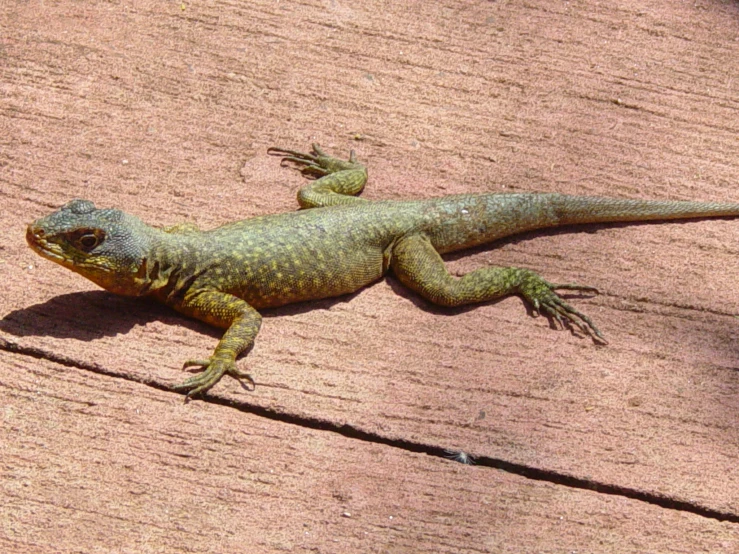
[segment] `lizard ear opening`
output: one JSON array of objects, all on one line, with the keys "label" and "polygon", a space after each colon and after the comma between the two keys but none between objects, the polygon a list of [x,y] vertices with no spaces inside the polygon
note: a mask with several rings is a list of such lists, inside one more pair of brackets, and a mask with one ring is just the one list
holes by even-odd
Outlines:
[{"label": "lizard ear opening", "polygon": [[69,234],[69,242],[76,248],[81,251],[88,253],[95,249],[98,246],[105,240],[105,232],[100,229],[84,229],[79,229]]}]

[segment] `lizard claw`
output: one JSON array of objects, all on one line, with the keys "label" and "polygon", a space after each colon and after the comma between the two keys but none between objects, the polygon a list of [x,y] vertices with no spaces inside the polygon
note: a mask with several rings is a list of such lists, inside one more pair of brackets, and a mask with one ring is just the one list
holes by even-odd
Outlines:
[{"label": "lizard claw", "polygon": [[244,385],[242,380],[249,381],[253,391],[256,385],[255,382],[251,376],[237,369],[234,360],[210,357],[212,358],[206,360],[198,359],[187,360],[183,365],[183,369],[187,369],[193,367],[198,367],[203,368],[201,372],[181,383],[172,387],[173,390],[180,392],[187,392],[185,400],[186,402],[195,396],[208,390],[214,386],[221,378],[225,373],[239,380]]},{"label": "lizard claw", "polygon": [[297,158],[297,160],[304,162],[317,162],[319,157],[328,157],[318,144],[315,143],[311,145],[313,150],[309,153],[306,153],[289,149],[285,149],[280,147],[272,147],[268,148],[267,153],[270,155],[285,156]]},{"label": "lizard claw", "polygon": [[574,284],[552,284],[532,272],[523,281],[519,288],[520,294],[531,303],[535,312],[544,314],[554,319],[561,327],[572,326],[576,327],[585,334],[589,335],[607,345],[607,340],[589,317],[568,304],[554,290],[572,290],[598,294],[598,290],[593,287]]},{"label": "lizard claw", "polygon": [[290,163],[296,164],[303,175],[310,177],[322,177],[338,171],[349,169],[355,169],[358,164],[354,150],[350,151],[350,156],[348,161],[341,160],[328,155],[321,149],[319,145],[314,143],[310,153],[305,153],[293,150],[276,147],[268,148],[267,153],[270,155],[282,156],[281,164]]},{"label": "lizard claw", "polygon": [[281,165],[286,165],[286,163],[294,163],[299,167],[302,174],[308,176],[315,176],[319,177],[327,175],[329,172],[321,163],[321,158],[327,158],[328,157],[320,148],[317,144],[313,144],[311,153],[305,153],[293,150],[276,147],[272,147],[267,150],[268,155],[282,156]]}]

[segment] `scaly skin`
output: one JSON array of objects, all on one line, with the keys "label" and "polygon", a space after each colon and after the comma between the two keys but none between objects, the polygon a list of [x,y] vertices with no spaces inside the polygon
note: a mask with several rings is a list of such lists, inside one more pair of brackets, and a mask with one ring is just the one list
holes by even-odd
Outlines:
[{"label": "scaly skin", "polygon": [[369,201],[357,197],[367,180],[367,170],[351,155],[348,162],[329,157],[314,145],[312,154],[274,148],[268,152],[298,165],[305,176],[317,178],[297,194],[302,211],[246,219],[204,232],[189,223],[158,230],[137,218],[115,209],[98,209],[89,201],[75,200],[27,227],[27,242],[37,253],[80,274],[113,293],[131,296],[149,295],[187,315],[227,330],[209,359],[185,361],[185,367],[201,367],[203,371],[173,388],[191,397],[208,390],[225,374],[252,380],[236,368],[235,357],[252,347],[262,322],[258,309],[350,293],[381,278],[390,267],[401,282],[435,304],[452,306],[481,302],[516,293],[562,325],[574,326],[604,342],[603,336],[590,319],[562,300],[554,290],[598,291],[588,286],[549,283],[530,270],[511,267],[484,267],[458,278],[449,275],[440,255],[530,230],[571,224],[739,216],[739,204],[628,200],[548,194],[503,194],[459,195],[416,201]]}]

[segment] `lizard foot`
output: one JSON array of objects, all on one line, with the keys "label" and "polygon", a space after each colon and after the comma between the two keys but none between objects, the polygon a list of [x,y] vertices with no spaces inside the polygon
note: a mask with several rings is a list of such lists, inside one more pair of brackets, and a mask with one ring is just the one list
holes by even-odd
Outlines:
[{"label": "lizard foot", "polygon": [[341,160],[328,155],[317,144],[313,144],[311,153],[304,153],[292,150],[275,147],[269,148],[267,151],[269,155],[282,156],[281,164],[289,163],[293,163],[300,168],[300,172],[307,177],[319,178],[336,172],[351,169],[356,169],[362,167],[357,161],[355,152],[352,150],[348,161]]},{"label": "lizard foot", "polygon": [[173,386],[172,389],[179,392],[187,391],[186,402],[195,396],[208,390],[216,384],[225,373],[241,381],[242,379],[249,382],[254,389],[255,383],[251,376],[237,369],[234,360],[212,357],[204,360],[189,360],[184,363],[183,369],[194,367],[198,367],[203,368],[201,372],[180,384]]},{"label": "lizard foot", "polygon": [[532,306],[536,314],[543,313],[557,321],[561,327],[575,326],[586,335],[590,335],[607,345],[606,339],[590,318],[571,306],[558,295],[554,290],[571,290],[598,294],[598,290],[593,287],[574,284],[554,284],[548,282],[536,274],[532,273],[524,279],[519,288],[519,292]]}]

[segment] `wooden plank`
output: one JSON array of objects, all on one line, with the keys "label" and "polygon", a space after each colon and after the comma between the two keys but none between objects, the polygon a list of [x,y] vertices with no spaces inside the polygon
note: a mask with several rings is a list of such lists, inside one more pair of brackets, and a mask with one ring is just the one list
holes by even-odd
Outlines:
[{"label": "wooden plank", "polygon": [[661,551],[720,551],[739,543],[738,526],[633,500],[532,480],[515,475],[275,421],[211,403],[183,404],[178,396],[138,384],[15,354],[1,353],[0,374],[2,397],[0,508],[0,547],[7,552],[74,552],[102,550],[125,552],[283,552],[466,552]]}]

